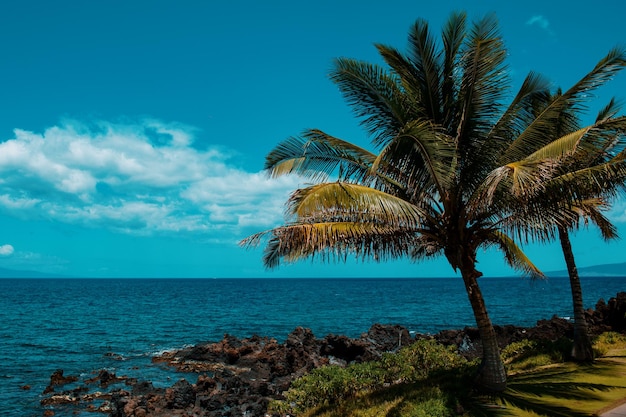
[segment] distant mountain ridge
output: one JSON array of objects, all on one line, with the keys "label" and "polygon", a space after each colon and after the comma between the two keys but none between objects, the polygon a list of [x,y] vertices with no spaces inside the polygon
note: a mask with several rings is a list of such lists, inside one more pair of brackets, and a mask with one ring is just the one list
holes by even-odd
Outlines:
[{"label": "distant mountain ridge", "polygon": [[[599,276],[626,276],[626,262],[622,263],[596,265],[587,267],[578,268],[579,275],[588,277]],[[557,277],[567,277],[568,273],[567,270],[562,270],[558,271],[546,272],[546,276]]]},{"label": "distant mountain ridge", "polygon": [[0,278],[65,278],[66,276],[56,274],[44,273],[36,271],[24,270],[16,270],[4,268],[0,268]]},{"label": "distant mountain ridge", "polygon": [[[626,277],[626,262],[623,263],[603,264],[586,267],[578,268],[579,275],[583,277],[594,277],[619,276]],[[67,278],[71,276],[47,273],[29,270],[16,270],[4,268],[0,268],[0,279],[5,278]],[[551,277],[568,277],[567,269],[555,271],[545,272],[546,276]]]}]

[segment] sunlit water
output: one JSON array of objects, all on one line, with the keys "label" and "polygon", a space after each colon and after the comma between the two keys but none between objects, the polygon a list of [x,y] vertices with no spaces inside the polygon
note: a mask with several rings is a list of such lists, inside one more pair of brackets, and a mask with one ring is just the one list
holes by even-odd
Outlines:
[{"label": "sunlit water", "polygon": [[[357,337],[375,323],[400,324],[415,333],[430,333],[474,325],[474,321],[461,279],[159,279],[145,280],[99,279],[36,280],[0,279],[0,416],[41,416],[44,410],[39,404],[51,374],[59,368],[66,374],[88,378],[97,370],[106,368],[118,374],[151,380],[157,386],[169,386],[179,377],[161,366],[151,364],[150,358],[154,353],[204,341],[218,341],[227,333],[243,338],[256,334],[283,340],[297,326],[310,327],[318,338],[330,333]],[[568,317],[572,315],[568,280],[561,278],[535,282],[514,278],[482,278],[481,285],[493,324],[534,325],[537,320],[554,316]],[[583,290],[586,307],[594,307],[599,298],[607,300],[626,288],[626,278],[583,278]],[[57,416],[70,416],[72,412],[55,409]],[[28,384],[30,390],[21,389]]]}]

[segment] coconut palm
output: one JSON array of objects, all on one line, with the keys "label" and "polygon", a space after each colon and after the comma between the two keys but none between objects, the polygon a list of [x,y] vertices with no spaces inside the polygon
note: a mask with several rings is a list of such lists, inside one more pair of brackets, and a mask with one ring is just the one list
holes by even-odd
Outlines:
[{"label": "coconut palm", "polygon": [[[557,193],[562,194],[563,189],[573,189],[564,196],[572,198],[570,208],[573,212],[573,222],[556,225],[558,239],[560,243],[566,264],[571,288],[574,317],[574,340],[571,357],[577,361],[586,362],[593,361],[594,355],[591,340],[588,331],[583,302],[582,289],[571,242],[568,232],[579,226],[579,220],[596,225],[606,241],[617,237],[617,229],[601,212],[608,208],[608,202],[624,184],[625,179],[624,175],[624,134],[626,130],[626,116],[616,116],[619,110],[615,100],[611,100],[608,105],[599,112],[595,121],[592,125],[583,128],[579,128],[579,119],[576,109],[567,108],[562,110],[562,118],[552,126],[555,137],[562,137],[575,132],[584,132],[577,150],[561,167],[559,174],[546,183],[538,197],[545,199],[545,194]],[[556,99],[561,95],[558,91]]]},{"label": "coconut palm", "polygon": [[[495,333],[478,283],[477,254],[480,249],[495,247],[501,250],[507,263],[517,270],[534,277],[543,276],[517,245],[514,237],[537,233],[537,224],[550,226],[567,221],[564,210],[519,209],[525,198],[524,189],[534,187],[537,177],[554,172],[561,160],[574,151],[578,142],[572,140],[550,145],[553,139],[546,137],[546,125],[559,115],[558,109],[545,105],[539,121],[535,109],[550,100],[548,84],[542,77],[530,73],[508,107],[503,102],[508,91],[505,49],[494,16],[488,16],[469,25],[463,12],[451,15],[442,32],[442,47],[436,42],[424,20],[417,20],[410,30],[408,51],[405,55],[391,46],[375,45],[387,67],[345,58],[336,59],[331,76],[371,137],[376,153],[317,130],[310,130],[281,142],[266,158],[266,169],[274,176],[296,173],[313,181],[313,185],[296,190],[287,201],[286,225],[253,235],[241,242],[245,246],[253,246],[267,240],[263,261],[268,268],[277,267],[281,260],[294,261],[308,257],[324,260],[344,260],[348,255],[380,261],[405,257],[418,261],[431,256],[443,255],[463,280],[481,337],[482,360],[477,379],[479,387],[499,392],[506,387],[506,377]],[[561,99],[575,104],[583,93],[608,77],[619,63],[617,55],[608,57]]]}]

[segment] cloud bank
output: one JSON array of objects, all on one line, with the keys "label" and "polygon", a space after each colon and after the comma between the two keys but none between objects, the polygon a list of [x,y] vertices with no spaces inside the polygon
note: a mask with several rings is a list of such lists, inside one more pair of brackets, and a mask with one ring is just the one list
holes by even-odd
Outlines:
[{"label": "cloud bank", "polygon": [[226,152],[217,148],[200,149],[194,146],[195,130],[191,127],[151,120],[128,123],[97,122],[88,124],[71,121],[47,129],[42,133],[16,129],[13,138],[0,143],[0,211],[27,219],[44,219],[135,234],[174,233],[204,234],[213,238],[240,233],[243,227],[268,228],[281,221],[283,205],[289,192],[297,186],[297,178],[269,179],[263,172],[248,172],[235,166]]}]

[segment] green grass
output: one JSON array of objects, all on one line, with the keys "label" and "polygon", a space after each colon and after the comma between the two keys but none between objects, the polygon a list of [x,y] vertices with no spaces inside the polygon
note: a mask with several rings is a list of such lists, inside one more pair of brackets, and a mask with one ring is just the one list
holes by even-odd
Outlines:
[{"label": "green grass", "polygon": [[606,333],[595,341],[593,350],[604,355],[591,365],[581,365],[563,361],[571,342],[563,340],[554,343],[520,342],[503,349],[503,358],[510,376],[507,389],[503,394],[489,398],[477,396],[471,392],[472,376],[476,363],[469,363],[449,349],[430,341],[419,342],[394,354],[387,354],[380,361],[350,366],[346,368],[332,367],[321,368],[296,381],[286,395],[286,400],[271,403],[270,411],[302,417],[340,417],[503,416],[564,416],[573,417],[592,416],[626,399],[626,337],[616,333]]}]

